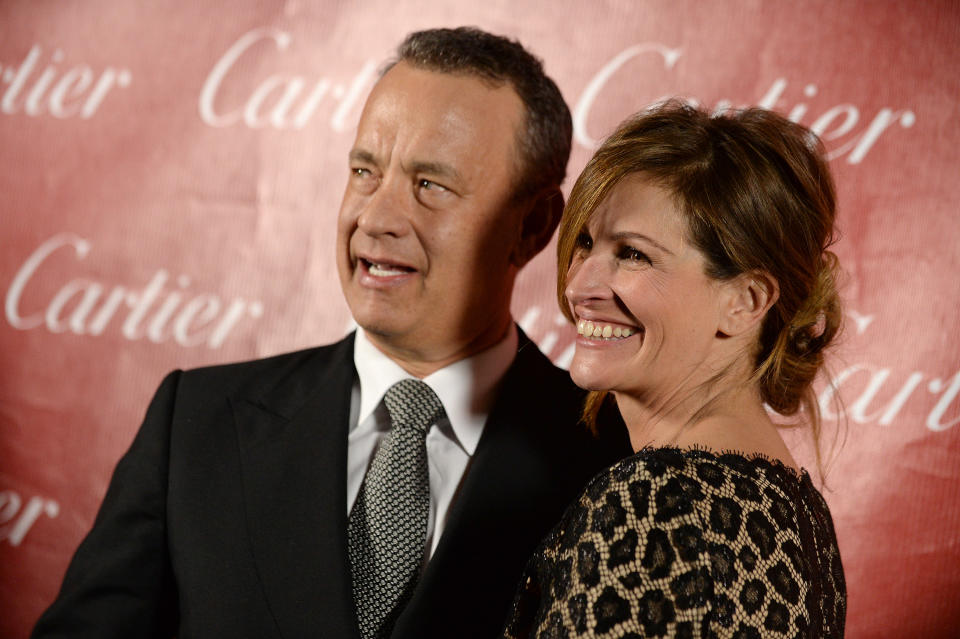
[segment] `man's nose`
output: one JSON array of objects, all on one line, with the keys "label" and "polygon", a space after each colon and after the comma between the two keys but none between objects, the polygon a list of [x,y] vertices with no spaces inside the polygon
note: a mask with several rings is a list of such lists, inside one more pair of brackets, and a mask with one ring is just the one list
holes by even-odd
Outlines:
[{"label": "man's nose", "polygon": [[608,299],[612,297],[611,280],[613,276],[611,265],[611,260],[601,255],[590,255],[579,260],[575,260],[568,271],[565,293],[566,300],[574,305],[596,300]]},{"label": "man's nose", "polygon": [[409,192],[403,188],[403,179],[388,178],[383,180],[372,195],[366,200],[357,221],[359,229],[370,236],[380,236],[385,235],[400,236],[406,233],[410,223],[411,197]]}]

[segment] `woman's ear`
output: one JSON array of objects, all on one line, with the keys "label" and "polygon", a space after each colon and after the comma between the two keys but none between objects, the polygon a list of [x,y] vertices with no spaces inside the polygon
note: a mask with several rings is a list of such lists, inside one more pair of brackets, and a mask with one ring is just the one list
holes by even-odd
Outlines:
[{"label": "woman's ear", "polygon": [[520,235],[511,256],[511,261],[518,269],[523,266],[543,249],[549,242],[561,217],[564,206],[564,198],[562,192],[557,187],[542,192],[534,196],[520,223]]},{"label": "woman's ear", "polygon": [[724,290],[718,332],[722,335],[730,337],[745,333],[760,323],[779,297],[779,284],[773,276],[764,271],[752,271],[738,276],[721,284]]}]

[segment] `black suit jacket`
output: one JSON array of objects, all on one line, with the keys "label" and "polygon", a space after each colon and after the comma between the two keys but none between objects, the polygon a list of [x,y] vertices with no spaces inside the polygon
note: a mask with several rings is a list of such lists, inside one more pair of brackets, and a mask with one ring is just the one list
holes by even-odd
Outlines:
[{"label": "black suit jacket", "polygon": [[[58,598],[37,624],[33,637],[77,637],[282,638],[311,637],[358,639],[351,595],[347,554],[346,457],[351,388],[355,378],[352,335],[336,344],[252,362],[171,373],[160,386],[131,448],[119,462],[93,528],[74,555]],[[576,421],[583,394],[521,334],[518,356],[507,374],[434,553],[392,636],[396,638],[493,637],[500,631],[527,558],[590,477],[630,451],[623,425],[612,426],[608,438],[595,439]]]}]

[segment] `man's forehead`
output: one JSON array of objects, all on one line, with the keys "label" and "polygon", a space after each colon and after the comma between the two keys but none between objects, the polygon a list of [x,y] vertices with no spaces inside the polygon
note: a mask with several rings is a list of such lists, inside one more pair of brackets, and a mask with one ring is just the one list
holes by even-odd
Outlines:
[{"label": "man's forehead", "polygon": [[452,87],[463,84],[477,85],[491,91],[496,91],[502,89],[515,93],[512,85],[506,80],[499,80],[468,69],[458,70],[449,70],[433,68],[414,64],[401,60],[384,72],[374,86],[378,86],[399,78],[415,78],[417,82],[433,82]]},{"label": "man's forehead", "polygon": [[377,108],[408,106],[427,117],[446,112],[457,112],[482,118],[484,114],[494,108],[500,115],[511,114],[523,115],[524,105],[510,83],[495,84],[480,76],[466,73],[450,73],[415,67],[401,61],[388,71],[375,85],[368,99],[365,112],[373,106]]},{"label": "man's forehead", "polygon": [[[478,76],[440,72],[414,67],[402,62],[390,69],[377,83],[369,96],[359,122],[355,150],[375,154],[379,152],[379,147],[397,144],[420,144],[453,150],[460,146],[476,145],[478,152],[495,147],[514,151],[517,132],[523,121],[524,110],[522,102],[509,84],[495,86]],[[445,149],[435,148],[439,154]]]}]

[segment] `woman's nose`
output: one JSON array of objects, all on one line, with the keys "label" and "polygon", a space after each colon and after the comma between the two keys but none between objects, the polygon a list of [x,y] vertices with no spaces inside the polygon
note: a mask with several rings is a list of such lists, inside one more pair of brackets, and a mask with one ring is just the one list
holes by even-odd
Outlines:
[{"label": "woman's nose", "polygon": [[565,297],[572,305],[592,300],[610,299],[613,295],[610,286],[611,271],[609,267],[609,261],[598,255],[590,255],[573,262],[568,270],[568,275],[565,290]]}]

